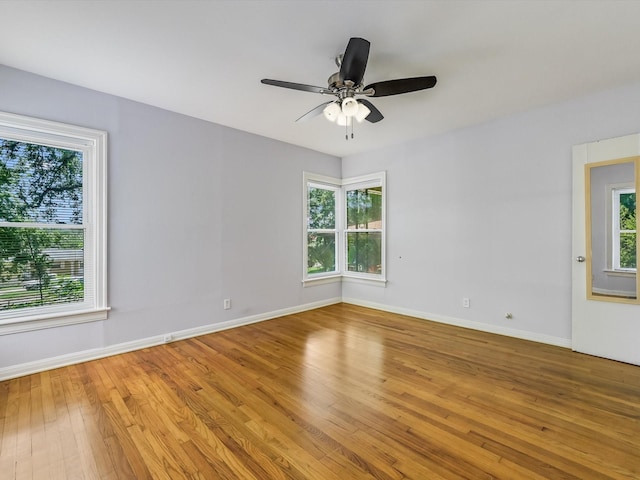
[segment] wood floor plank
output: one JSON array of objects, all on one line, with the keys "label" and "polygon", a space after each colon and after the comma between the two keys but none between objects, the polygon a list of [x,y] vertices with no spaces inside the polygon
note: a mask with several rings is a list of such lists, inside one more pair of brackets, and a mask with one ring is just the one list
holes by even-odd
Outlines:
[{"label": "wood floor plank", "polygon": [[490,479],[554,480],[559,479],[619,480],[640,479],[640,367],[575,353],[566,349],[464,329],[345,304],[337,305],[16,379],[0,382],[0,477],[11,479],[106,479],[336,480],[351,479],[417,480]]},{"label": "wood floor plank", "polygon": [[144,480],[152,478],[148,467],[139,449],[129,431],[134,426],[134,422],[123,422],[120,420],[126,417],[121,414],[122,409],[115,407],[113,403],[107,402],[103,407],[107,416],[110,420],[113,426],[114,436],[109,438],[106,443],[112,455],[113,461],[114,471],[118,473],[119,478],[132,478]]},{"label": "wood floor plank", "polygon": [[19,393],[19,387],[20,379],[14,379],[2,383],[2,389],[5,393],[0,400],[4,403],[0,404],[3,421],[2,437],[0,439],[0,471],[4,473],[10,478],[14,478],[16,474],[17,455],[18,423],[18,415],[20,398]]}]

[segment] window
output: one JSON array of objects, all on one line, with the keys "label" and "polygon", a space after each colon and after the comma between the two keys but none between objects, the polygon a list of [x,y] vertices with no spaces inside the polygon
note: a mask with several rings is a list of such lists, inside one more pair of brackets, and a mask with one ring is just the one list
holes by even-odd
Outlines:
[{"label": "window", "polygon": [[384,241],[385,209],[385,172],[366,176],[342,180],[305,173],[304,178],[304,206],[305,224],[303,281],[316,281],[329,278],[354,277],[374,281],[385,281],[384,265],[385,261]]},{"label": "window", "polygon": [[351,272],[382,274],[382,209],[383,205],[382,186],[375,184],[370,186],[346,187],[345,193],[346,197],[346,269]]},{"label": "window", "polygon": [[0,334],[5,334],[106,318],[106,167],[106,133],[98,131],[4,113],[0,113]]},{"label": "window", "polygon": [[613,208],[612,213],[612,254],[613,262],[612,266],[613,270],[626,271],[636,271],[637,266],[636,259],[636,197],[635,188],[631,187],[612,188],[612,204]]},{"label": "window", "polygon": [[338,270],[338,231],[336,221],[336,202],[339,192],[337,187],[315,183],[309,183],[307,187],[307,263],[307,275],[319,275],[336,274]]}]

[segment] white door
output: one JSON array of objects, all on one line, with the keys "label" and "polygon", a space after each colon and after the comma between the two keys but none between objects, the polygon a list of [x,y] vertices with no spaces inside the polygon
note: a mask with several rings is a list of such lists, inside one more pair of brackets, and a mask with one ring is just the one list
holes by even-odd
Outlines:
[{"label": "white door", "polygon": [[634,229],[636,209],[620,215],[620,199],[631,200],[627,195],[631,192],[635,204],[635,191],[640,175],[640,134],[636,134],[577,146],[573,147],[573,224],[572,313],[572,347],[575,351],[640,365],[640,322],[639,287],[635,277],[635,257],[638,241],[624,216],[631,215]]}]

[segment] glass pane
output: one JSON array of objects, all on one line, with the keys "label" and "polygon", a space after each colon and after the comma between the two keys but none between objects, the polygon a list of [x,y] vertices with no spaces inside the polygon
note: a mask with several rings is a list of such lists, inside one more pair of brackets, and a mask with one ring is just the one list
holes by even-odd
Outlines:
[{"label": "glass pane", "polygon": [[635,269],[637,264],[636,261],[636,233],[635,232],[631,233],[620,233],[620,268],[624,268]]},{"label": "glass pane", "polygon": [[82,230],[73,230],[21,228],[6,228],[0,228],[0,310],[15,309],[84,301],[84,234]]},{"label": "glass pane", "polygon": [[347,213],[347,229],[382,229],[382,186],[353,190],[346,191]]},{"label": "glass pane", "polygon": [[336,271],[336,233],[321,233],[309,232],[307,237],[308,241],[307,249],[308,257],[307,274],[313,274]]},{"label": "glass pane", "polygon": [[381,274],[382,233],[377,232],[355,232],[351,233],[347,233],[347,268],[349,271],[366,273]]},{"label": "glass pane", "polygon": [[636,197],[635,193],[620,193],[620,230],[636,230],[636,219],[635,215],[636,209]]},{"label": "glass pane", "polygon": [[308,190],[308,229],[335,229],[335,191],[321,188],[309,187]]},{"label": "glass pane", "polygon": [[637,299],[637,284],[635,274],[627,270],[636,266],[635,217],[635,162],[623,159],[618,162],[587,165],[588,180],[586,195],[588,209],[587,221],[587,290],[588,298],[595,300],[614,301]]},{"label": "glass pane", "polygon": [[35,144],[19,142],[0,138],[0,221],[13,222],[38,222],[62,224],[82,224],[82,190],[83,172],[81,152]]}]

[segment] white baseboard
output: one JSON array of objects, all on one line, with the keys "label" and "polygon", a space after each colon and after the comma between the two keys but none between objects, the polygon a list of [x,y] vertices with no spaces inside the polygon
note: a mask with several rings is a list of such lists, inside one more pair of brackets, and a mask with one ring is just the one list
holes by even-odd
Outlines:
[{"label": "white baseboard", "polygon": [[7,367],[0,368],[0,381],[6,380],[31,374],[75,364],[164,344],[165,335],[171,335],[172,341],[181,340],[276,318],[306,311],[342,302],[340,297],[334,298],[292,307],[203,326],[164,334],[96,349],[87,350]]},{"label": "white baseboard", "polygon": [[503,327],[446,316],[382,304],[355,299],[347,298],[343,298],[342,302],[365,307],[409,316],[455,326],[522,339],[567,348],[571,348],[571,340],[563,338],[546,335],[533,332]]}]

